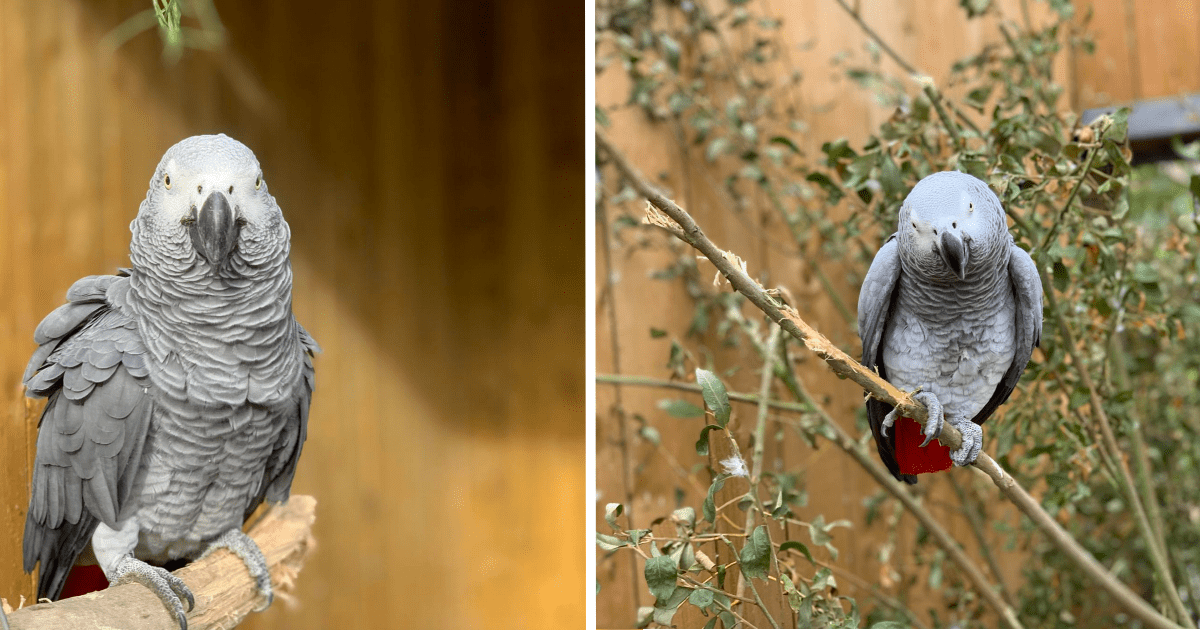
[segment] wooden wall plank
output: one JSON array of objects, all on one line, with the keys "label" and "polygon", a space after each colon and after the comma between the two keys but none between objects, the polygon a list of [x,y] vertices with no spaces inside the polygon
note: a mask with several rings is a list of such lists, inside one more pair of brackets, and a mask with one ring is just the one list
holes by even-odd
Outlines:
[{"label": "wooden wall plank", "polygon": [[1134,18],[1138,51],[1138,75],[1140,79],[1140,98],[1170,97],[1188,93],[1200,92],[1200,0],[1140,0],[1135,4],[1136,10]]}]

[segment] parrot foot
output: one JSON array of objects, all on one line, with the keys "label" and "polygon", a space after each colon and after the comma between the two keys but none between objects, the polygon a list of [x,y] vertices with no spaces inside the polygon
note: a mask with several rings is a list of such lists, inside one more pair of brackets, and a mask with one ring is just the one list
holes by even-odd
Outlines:
[{"label": "parrot foot", "polygon": [[150,565],[131,556],[126,556],[119,561],[109,576],[110,586],[127,583],[138,583],[144,585],[156,594],[168,609],[176,616],[181,630],[187,630],[187,619],[182,604],[186,599],[189,612],[194,608],[194,599],[190,590],[182,580],[163,568]]},{"label": "parrot foot", "polygon": [[898,417],[897,411],[894,408],[886,414],[882,422],[880,431],[882,435],[886,437],[888,434],[888,429],[893,426]]},{"label": "parrot foot", "polygon": [[950,453],[950,458],[956,466],[966,466],[975,462],[981,450],[983,440],[981,427],[967,418],[952,418],[949,423],[962,433],[962,442],[960,448]]},{"label": "parrot foot", "polygon": [[928,418],[926,423],[923,428],[925,438],[919,447],[924,447],[940,436],[944,423],[944,414],[942,405],[934,393],[930,392],[921,391],[913,394],[912,398],[917,401],[922,403],[926,408],[928,413]]},{"label": "parrot foot", "polygon": [[203,555],[205,556],[219,548],[227,549],[239,557],[246,566],[259,591],[266,598],[266,604],[256,610],[257,613],[267,609],[273,601],[273,591],[269,571],[269,566],[261,550],[253,540],[239,529],[231,529],[223,534],[210,544]]}]

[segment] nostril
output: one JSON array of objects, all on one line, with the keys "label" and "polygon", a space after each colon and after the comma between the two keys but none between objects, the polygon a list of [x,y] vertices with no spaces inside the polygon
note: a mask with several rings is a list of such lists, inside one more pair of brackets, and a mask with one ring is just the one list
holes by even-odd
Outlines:
[{"label": "nostril", "polygon": [[954,223],[952,223],[952,228],[957,228],[957,226],[956,222]]},{"label": "nostril", "polygon": [[228,193],[230,194],[234,193],[233,192],[234,187],[231,185],[228,190]]}]

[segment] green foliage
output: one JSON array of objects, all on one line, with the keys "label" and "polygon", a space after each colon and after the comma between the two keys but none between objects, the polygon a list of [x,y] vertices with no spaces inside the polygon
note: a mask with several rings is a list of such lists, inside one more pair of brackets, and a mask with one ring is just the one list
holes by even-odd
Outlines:
[{"label": "green foliage", "polygon": [[[856,287],[883,239],[892,232],[900,203],[919,179],[938,170],[960,170],[984,179],[1004,204],[1017,245],[1030,252],[1041,273],[1046,294],[1043,337],[1018,391],[985,428],[986,448],[1090,552],[1136,592],[1162,594],[1148,559],[1148,543],[1133,521],[1116,462],[1124,459],[1137,474],[1141,458],[1150,465],[1141,501],[1156,504],[1174,578],[1194,607],[1200,600],[1200,476],[1200,225],[1200,143],[1176,144],[1180,164],[1132,168],[1126,138],[1129,111],[1123,109],[1083,127],[1065,107],[1051,69],[1066,45],[1091,51],[1068,1],[1053,0],[1054,20],[1028,31],[1002,22],[995,43],[954,64],[946,86],[913,85],[880,72],[880,49],[870,45],[865,64],[851,54],[833,61],[845,75],[896,111],[859,147],[842,138],[825,141],[817,155],[805,155],[805,122],[790,103],[800,77],[769,72],[784,49],[778,21],[742,3],[691,4],[621,2],[598,27],[615,52],[598,67],[619,64],[631,81],[626,106],[671,129],[682,149],[703,157],[731,215],[759,205],[771,211],[777,224],[765,230],[773,248],[801,258],[849,323],[855,319],[824,270],[829,259],[848,263]],[[716,435],[733,442],[727,393],[713,369],[711,347],[750,343],[761,350],[765,336],[760,323],[741,316],[741,296],[717,289],[698,271],[693,250],[670,243],[676,257],[654,277],[682,285],[696,307],[685,339],[673,339],[669,366],[677,379],[693,373],[717,422],[698,426],[697,455],[707,457]],[[999,523],[997,533],[1028,554],[1017,599],[1021,622],[1032,627],[1136,625],[1025,519],[1015,529]],[[780,588],[800,624],[829,627],[860,623],[857,603],[835,595],[836,583],[800,540],[785,540],[774,546]],[[829,530],[850,523],[804,514],[803,471],[789,477],[778,470],[754,481],[741,505],[777,522],[803,517],[813,549],[837,560]],[[923,582],[941,593],[943,609],[929,608],[934,624],[982,625],[994,622],[953,564],[919,530],[914,549]],[[716,531],[716,494],[730,478],[711,469],[711,483],[701,509],[705,525],[686,535],[691,542]],[[1115,454],[1102,443],[1083,374],[1094,386],[1121,445]],[[881,494],[864,502],[868,527],[894,528],[890,499]],[[747,535],[738,558],[746,575],[760,575],[745,565],[758,560],[759,525]],[[870,627],[899,627],[895,609],[880,604],[865,615]],[[697,587],[686,600],[719,621],[721,594],[710,601]],[[809,414],[794,424],[814,447],[826,434]],[[960,0],[966,20],[994,10],[987,0]],[[966,509],[977,510],[986,524],[994,492],[979,499],[972,491]],[[902,603],[918,575],[896,575]],[[615,208],[635,197],[623,192],[607,200]],[[796,391],[781,366],[776,383]],[[708,571],[680,566],[703,582]],[[893,539],[881,552],[882,563],[895,547]],[[633,220],[614,229],[643,230]]]}]

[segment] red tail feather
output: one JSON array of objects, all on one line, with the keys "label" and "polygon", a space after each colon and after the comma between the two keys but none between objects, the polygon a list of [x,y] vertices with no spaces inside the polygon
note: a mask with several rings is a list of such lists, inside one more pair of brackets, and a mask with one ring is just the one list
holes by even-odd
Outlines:
[{"label": "red tail feather", "polygon": [[947,470],[953,465],[949,455],[950,450],[935,440],[925,447],[919,447],[925,438],[920,424],[909,418],[902,418],[894,424],[896,456],[901,474],[913,475]]},{"label": "red tail feather", "polygon": [[110,585],[99,565],[78,565],[71,568],[59,598],[63,599],[105,589]]}]

